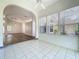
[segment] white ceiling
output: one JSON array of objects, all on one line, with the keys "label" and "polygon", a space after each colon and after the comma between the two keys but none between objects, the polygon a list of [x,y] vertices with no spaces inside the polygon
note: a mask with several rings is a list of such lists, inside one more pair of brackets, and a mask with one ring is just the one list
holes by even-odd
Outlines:
[{"label": "white ceiling", "polygon": [[[7,15],[7,18],[15,21],[22,22],[26,22],[24,21],[29,22],[25,20],[28,20],[33,18],[34,20],[34,16],[33,13],[22,8],[14,5],[12,5],[7,7],[6,7],[4,11],[4,15]],[[35,7],[36,4],[37,6],[37,0],[23,0],[23,3],[26,4],[26,7],[29,6],[29,8],[33,9],[37,14],[38,12],[43,10],[43,9],[39,4],[37,8],[33,8]],[[41,1],[44,5],[46,8],[54,3],[58,1],[59,0],[41,0]],[[17,1],[18,1],[19,0],[17,0]]]},{"label": "white ceiling", "polygon": [[[55,3],[60,0],[41,0],[44,5],[46,8]],[[35,9],[33,9],[37,12],[38,14],[38,12],[43,10],[43,9],[40,5]],[[34,5],[31,6],[33,7],[37,4],[37,0],[31,0],[29,1],[34,1]]]},{"label": "white ceiling", "polygon": [[[25,6],[29,6],[29,8],[33,9],[37,12],[43,10],[41,6],[39,5],[35,10],[34,8],[36,4],[37,6],[37,0],[23,0],[24,2],[22,3],[27,5]],[[41,0],[43,4],[47,7],[57,2],[58,1],[60,0]],[[22,1],[21,0],[21,2],[22,2]]]},{"label": "white ceiling", "polygon": [[6,7],[4,11],[4,15],[8,17],[7,18],[14,21],[24,23],[22,22],[27,22],[31,19],[34,19],[35,18],[32,12],[26,10],[20,7],[12,5],[11,5],[7,7]]},{"label": "white ceiling", "polygon": [[[37,13],[39,17],[42,16],[48,16],[50,14],[59,12],[63,10],[68,9],[75,6],[79,5],[79,0],[42,0],[42,2],[45,6],[47,9],[43,10],[45,9],[41,9],[43,8],[39,5],[35,10],[34,6],[37,5],[37,0],[21,0],[23,1],[17,0],[8,0],[8,2],[12,2],[15,1],[17,3],[24,4],[25,7],[28,7]],[[24,21],[28,22],[25,20],[28,20],[33,18],[34,19],[35,18],[32,12],[29,11],[17,6],[13,5],[6,7],[4,11],[4,15],[7,15],[8,18],[12,20],[16,21],[17,18],[17,21],[23,21],[26,22]]]}]

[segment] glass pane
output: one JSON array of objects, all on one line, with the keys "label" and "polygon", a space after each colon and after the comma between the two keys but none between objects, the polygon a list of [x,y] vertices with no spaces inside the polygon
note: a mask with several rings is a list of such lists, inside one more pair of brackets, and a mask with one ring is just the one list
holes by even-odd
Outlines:
[{"label": "glass pane", "polygon": [[57,13],[55,14],[49,15],[47,18],[47,32],[50,33],[58,33],[58,14]]},{"label": "glass pane", "polygon": [[77,26],[79,25],[77,25],[79,22],[79,6],[76,7],[72,8],[71,8],[64,11],[60,13],[60,17],[62,20],[63,25],[65,25],[64,28],[65,33],[68,34],[72,34],[72,35],[76,34],[77,29],[78,30]]},{"label": "glass pane", "polygon": [[40,33],[46,33],[46,17],[43,17],[39,19],[39,23],[40,29]]}]

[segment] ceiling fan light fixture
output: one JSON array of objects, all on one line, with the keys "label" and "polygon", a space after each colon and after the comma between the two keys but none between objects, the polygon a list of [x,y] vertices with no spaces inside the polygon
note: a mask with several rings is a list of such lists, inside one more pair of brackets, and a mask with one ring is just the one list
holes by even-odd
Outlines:
[{"label": "ceiling fan light fixture", "polygon": [[37,0],[37,3],[34,8],[35,10],[39,5],[44,9],[46,9],[45,5],[43,4],[41,0]]},{"label": "ceiling fan light fixture", "polygon": [[44,9],[46,9],[46,6],[45,8],[44,4],[41,3],[41,7]]},{"label": "ceiling fan light fixture", "polygon": [[35,9],[38,7],[39,3],[37,3],[34,8]]}]

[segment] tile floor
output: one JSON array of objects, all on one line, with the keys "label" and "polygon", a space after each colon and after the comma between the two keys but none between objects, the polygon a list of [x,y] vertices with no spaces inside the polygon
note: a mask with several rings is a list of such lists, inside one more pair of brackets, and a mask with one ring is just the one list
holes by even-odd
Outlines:
[{"label": "tile floor", "polygon": [[0,48],[0,59],[4,59],[4,49],[2,48]]},{"label": "tile floor", "polygon": [[39,37],[40,35],[39,40],[45,41],[49,43],[55,44],[59,46],[61,46],[72,49],[77,50],[79,50],[79,36],[75,35],[59,35],[47,34],[40,34]]},{"label": "tile floor", "polygon": [[31,41],[27,41],[20,43],[8,46],[4,48],[1,48],[0,51],[0,59],[79,59],[79,53],[71,50],[65,49],[67,48],[62,48],[58,46],[53,45],[39,40],[29,40]]}]

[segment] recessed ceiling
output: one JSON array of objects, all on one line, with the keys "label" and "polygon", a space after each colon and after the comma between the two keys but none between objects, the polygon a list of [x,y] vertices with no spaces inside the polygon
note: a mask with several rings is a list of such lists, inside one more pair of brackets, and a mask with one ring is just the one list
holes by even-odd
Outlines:
[{"label": "recessed ceiling", "polygon": [[33,13],[20,7],[13,5],[11,5],[7,7],[4,9],[4,15],[6,15],[8,19],[15,21],[22,22],[27,22],[31,19],[34,19],[35,17]]},{"label": "recessed ceiling", "polygon": [[[34,15],[30,12],[28,11],[27,11],[22,8],[21,8],[14,6],[7,6],[9,7],[5,8],[4,13],[8,15],[9,16],[10,15],[11,16],[15,16],[13,15],[18,16],[16,15],[20,16],[24,16],[22,17],[27,16],[29,17]],[[21,0],[23,1],[17,0],[8,0],[8,2],[12,2],[17,3],[24,4],[24,6],[28,7],[28,8],[33,10],[34,11],[38,14],[39,12],[43,10],[43,8],[39,5],[35,10],[34,6],[35,8],[35,5],[39,4],[37,2],[37,0]],[[46,8],[55,3],[60,0],[41,0],[41,1],[44,5]]]},{"label": "recessed ceiling", "polygon": [[[23,1],[19,0],[3,0],[5,4],[6,3],[11,4],[15,4],[22,7],[23,5],[23,7],[28,9],[32,11],[32,12],[36,12],[36,15],[37,13],[39,17],[46,16],[50,14],[59,12],[69,8],[74,7],[79,5],[79,0],[41,0],[42,2],[46,7],[46,9],[44,11],[40,5],[35,9],[34,10],[34,6],[37,4],[37,0],[21,0]],[[0,3],[0,5],[1,5],[1,4]]]},{"label": "recessed ceiling", "polygon": [[[46,8],[55,3],[60,0],[41,0],[41,1],[44,5]],[[43,10],[43,8],[39,5],[35,10],[38,12]],[[32,6],[35,7],[33,6],[37,4],[37,0],[34,1],[36,1],[34,5]],[[32,1],[33,0],[31,0],[31,1]]]}]

